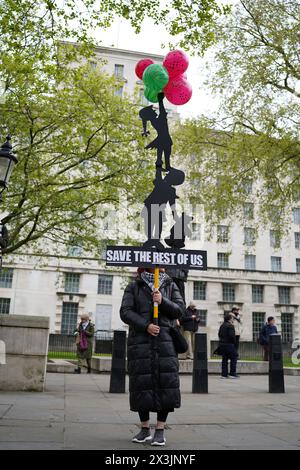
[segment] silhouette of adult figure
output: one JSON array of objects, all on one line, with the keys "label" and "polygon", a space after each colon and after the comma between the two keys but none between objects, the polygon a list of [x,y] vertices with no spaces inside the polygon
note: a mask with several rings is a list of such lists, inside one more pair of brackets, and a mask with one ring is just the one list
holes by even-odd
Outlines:
[{"label": "silhouette of adult figure", "polygon": [[145,200],[141,215],[144,219],[145,228],[145,232],[148,238],[144,245],[146,247],[155,247],[159,249],[165,249],[164,245],[160,242],[163,225],[163,223],[166,219],[165,213],[167,204],[169,204],[171,208],[175,223],[179,218],[176,211],[176,200],[178,197],[176,194],[175,186],[181,185],[184,181],[185,175],[183,171],[172,168],[163,179],[161,173],[161,168],[158,167],[156,171],[156,177],[154,181],[154,188],[150,194]]},{"label": "silhouette of adult figure", "polygon": [[[173,143],[169,132],[167,117],[167,113],[164,106],[163,101],[164,97],[164,93],[158,93],[159,110],[159,114],[158,116],[152,105],[146,107],[140,110],[139,115],[143,122],[143,135],[145,136],[149,135],[149,131],[147,131],[147,122],[150,122],[153,127],[157,132],[157,137],[145,147],[147,149],[157,148],[157,154],[156,167],[160,168],[164,171],[170,171],[171,167],[170,164],[170,158],[172,146]],[[162,157],[164,153],[165,167],[166,168],[162,168]]]}]

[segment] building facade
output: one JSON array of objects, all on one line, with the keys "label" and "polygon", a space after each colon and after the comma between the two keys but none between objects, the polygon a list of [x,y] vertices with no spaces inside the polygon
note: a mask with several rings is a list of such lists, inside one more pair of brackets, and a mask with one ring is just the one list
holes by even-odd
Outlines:
[{"label": "building facade", "polygon": [[[186,248],[206,250],[208,255],[208,270],[204,272],[190,271],[186,287],[186,302],[194,300],[200,312],[202,326],[209,327],[210,339],[217,339],[217,332],[225,312],[236,306],[240,307],[242,320],[242,341],[254,341],[267,316],[275,316],[284,341],[289,341],[300,336],[300,207],[295,207],[292,216],[290,233],[278,244],[275,233],[267,229],[256,232],[255,219],[255,188],[249,187],[249,202],[245,208],[244,221],[232,224],[225,220],[215,228],[211,239],[207,239],[201,210],[193,210],[192,238],[187,241]],[[54,255],[42,260],[34,256],[5,256],[0,276],[0,314],[47,315],[51,320],[51,333],[72,333],[82,312],[89,312],[98,330],[107,330],[125,328],[119,317],[119,310],[124,288],[134,274],[133,270],[117,270],[107,269],[103,260],[83,257],[79,247],[73,247],[68,256],[59,257]],[[106,72],[115,75],[120,81],[120,95],[138,91],[142,105],[147,105],[143,96],[142,82],[135,76],[134,69],[138,60],[149,56],[156,62],[162,62],[163,57],[110,48],[98,48],[96,58],[90,62],[91,67],[103,67]],[[178,117],[176,108],[171,105],[168,110],[170,119]],[[108,227],[104,227],[103,238],[111,239]]]}]

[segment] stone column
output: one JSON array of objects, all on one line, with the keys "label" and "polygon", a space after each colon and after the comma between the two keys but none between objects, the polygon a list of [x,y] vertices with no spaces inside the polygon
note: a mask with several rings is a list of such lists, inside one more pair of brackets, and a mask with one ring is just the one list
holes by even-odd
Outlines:
[{"label": "stone column", "polygon": [[48,347],[49,329],[49,325],[50,321],[49,317],[38,316],[18,315],[0,315],[0,343],[5,346],[5,357],[0,364],[0,390],[37,391],[43,391],[46,371]]}]

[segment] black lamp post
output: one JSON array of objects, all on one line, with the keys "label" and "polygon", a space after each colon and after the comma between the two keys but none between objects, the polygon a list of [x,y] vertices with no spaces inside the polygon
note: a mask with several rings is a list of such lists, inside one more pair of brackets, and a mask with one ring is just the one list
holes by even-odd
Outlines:
[{"label": "black lamp post", "polygon": [[0,151],[0,198],[3,192],[7,187],[12,171],[15,165],[18,161],[16,157],[12,152],[11,137],[9,134],[6,138],[6,142],[1,146]]},{"label": "black lamp post", "polygon": [[[11,137],[12,136],[8,135],[5,142],[0,149],[0,202],[1,200],[3,191],[7,188],[10,177],[13,169],[18,160],[12,152]],[[8,244],[8,231],[5,225],[1,221],[0,226],[0,247],[1,253],[3,248],[6,248]],[[0,261],[2,261],[2,256]]]}]

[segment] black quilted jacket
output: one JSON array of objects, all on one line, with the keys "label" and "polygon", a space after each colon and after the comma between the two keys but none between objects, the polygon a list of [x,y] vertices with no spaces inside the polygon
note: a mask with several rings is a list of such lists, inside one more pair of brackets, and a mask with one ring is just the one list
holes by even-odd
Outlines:
[{"label": "black quilted jacket", "polygon": [[170,327],[175,324],[174,320],[181,317],[185,308],[183,300],[175,283],[168,277],[160,288],[163,299],[159,309],[159,319],[160,333],[158,337],[151,336],[147,331],[148,325],[153,322],[153,306],[151,290],[145,282],[139,279],[129,284],[125,290],[120,311],[121,320],[130,326],[129,330],[127,356],[128,360],[130,407],[131,411],[151,411],[172,410],[180,407],[180,397],[178,367],[178,360],[170,333]]}]

